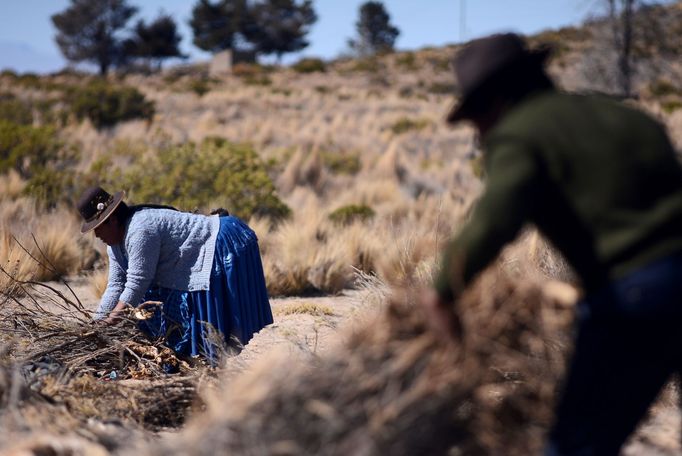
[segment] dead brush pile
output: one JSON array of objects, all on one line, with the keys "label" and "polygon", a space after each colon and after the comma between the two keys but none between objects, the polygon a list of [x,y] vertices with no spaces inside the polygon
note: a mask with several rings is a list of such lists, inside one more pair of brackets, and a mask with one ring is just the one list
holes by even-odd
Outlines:
[{"label": "dead brush pile", "polygon": [[572,308],[546,299],[539,287],[529,283],[515,283],[501,271],[483,276],[475,288],[461,302],[458,310],[464,330],[459,342],[451,344],[439,340],[428,332],[421,316],[414,308],[415,294],[409,291],[398,293],[387,307],[386,315],[353,331],[342,347],[308,365],[292,366],[290,360],[267,360],[230,384],[222,393],[208,399],[209,411],[196,419],[185,431],[143,451],[155,455],[202,455],[225,454],[254,455],[336,455],[491,454],[524,455],[537,453],[541,448],[551,417],[556,385],[562,373],[567,329],[571,322]]},{"label": "dead brush pile", "polygon": [[[0,300],[0,429],[12,435],[12,429],[16,433],[13,439],[0,438],[0,448],[40,433],[53,436],[78,434],[86,440],[81,443],[103,444],[100,434],[86,431],[95,424],[114,423],[118,432],[127,435],[134,431],[143,436],[145,432],[181,426],[191,409],[202,407],[196,393],[199,384],[208,377],[208,370],[200,362],[191,365],[175,356],[174,352],[155,341],[146,339],[137,328],[134,319],[125,320],[113,326],[92,325],[89,314],[74,295],[75,302],[54,288],[42,284],[16,281],[15,285],[22,290],[21,299],[14,293],[6,293]],[[105,445],[111,449],[129,439]],[[169,369],[177,373],[168,376]]]}]

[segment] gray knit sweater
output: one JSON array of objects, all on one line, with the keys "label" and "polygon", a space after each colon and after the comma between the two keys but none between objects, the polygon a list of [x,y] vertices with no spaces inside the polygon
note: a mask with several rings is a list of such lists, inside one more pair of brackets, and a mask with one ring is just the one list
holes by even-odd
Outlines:
[{"label": "gray knit sweater", "polygon": [[108,247],[109,265],[109,273],[108,284],[95,315],[96,319],[105,318],[120,300],[134,306],[139,304],[149,287],[154,284],[162,287],[185,291],[208,290],[217,236],[220,228],[220,217],[200,215],[166,209],[157,209],[147,208],[134,213],[128,222],[123,243]]}]

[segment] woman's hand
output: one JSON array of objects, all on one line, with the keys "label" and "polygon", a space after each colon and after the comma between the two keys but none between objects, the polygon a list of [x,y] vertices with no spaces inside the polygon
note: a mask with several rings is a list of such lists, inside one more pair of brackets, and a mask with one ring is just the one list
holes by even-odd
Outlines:
[{"label": "woman's hand", "polygon": [[119,301],[112,311],[109,313],[108,317],[102,320],[102,324],[107,325],[111,325],[115,324],[121,320],[125,314],[125,311],[128,306],[125,302]]}]

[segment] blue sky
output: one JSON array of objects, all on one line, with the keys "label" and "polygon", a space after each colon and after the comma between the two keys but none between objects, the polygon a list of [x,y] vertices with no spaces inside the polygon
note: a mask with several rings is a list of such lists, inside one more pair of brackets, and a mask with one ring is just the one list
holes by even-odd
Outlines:
[{"label": "blue sky", "polygon": [[[499,31],[513,31],[529,34],[545,29],[580,23],[588,14],[594,13],[599,0],[384,0],[384,4],[391,17],[392,23],[402,30],[395,47],[402,50],[449,44]],[[0,0],[0,69],[11,69],[21,72],[46,72],[59,70],[65,65],[54,39],[55,31],[49,16],[68,8],[70,0]],[[303,56],[316,56],[329,59],[337,56],[346,49],[347,38],[353,37],[358,8],[365,0],[313,0],[318,18],[309,35],[310,46],[300,53],[285,56],[285,63],[297,60]],[[141,9],[130,25],[139,19],[152,20],[162,11],[171,14],[178,23],[183,40],[180,48],[194,60],[207,60],[210,56],[194,47],[191,42],[191,31],[187,23],[195,0],[128,0],[129,4]],[[465,29],[461,28],[463,11]]]}]

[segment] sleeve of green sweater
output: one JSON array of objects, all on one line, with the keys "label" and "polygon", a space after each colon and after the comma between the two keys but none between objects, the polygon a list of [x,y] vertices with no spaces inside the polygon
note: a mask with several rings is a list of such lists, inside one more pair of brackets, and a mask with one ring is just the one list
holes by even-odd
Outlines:
[{"label": "sleeve of green sweater", "polygon": [[448,245],[444,254],[440,271],[436,278],[435,287],[442,299],[446,301],[453,301],[467,284],[495,258],[506,243],[514,239],[523,225],[529,219],[541,193],[541,168],[539,159],[530,148],[517,141],[508,141],[489,148],[486,154],[486,163],[487,180],[484,192],[477,203],[470,219]]}]

